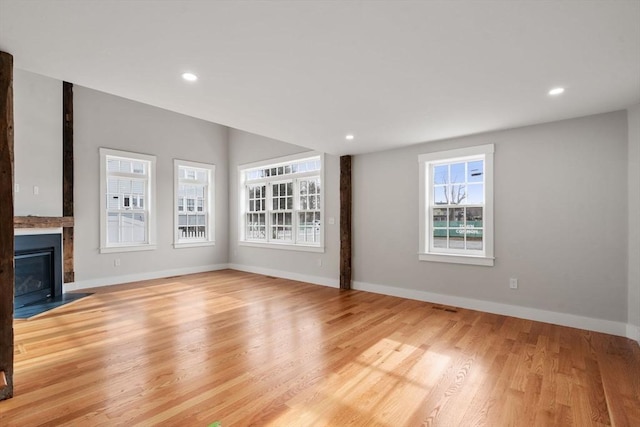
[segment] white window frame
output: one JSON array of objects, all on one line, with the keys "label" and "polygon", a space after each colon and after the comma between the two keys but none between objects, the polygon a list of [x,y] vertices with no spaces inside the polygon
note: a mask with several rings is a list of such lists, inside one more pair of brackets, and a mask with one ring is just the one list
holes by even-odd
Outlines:
[{"label": "white window frame", "polygon": [[[324,252],[325,228],[325,184],[324,173],[325,165],[324,154],[319,152],[306,152],[298,154],[251,163],[238,166],[238,194],[239,214],[238,218],[239,226],[239,245],[243,246],[312,252]],[[320,222],[319,241],[316,245],[303,242],[297,242],[298,220],[299,206],[299,181],[304,178],[311,178],[316,176],[320,181]],[[294,241],[286,242],[273,241],[269,238],[272,207],[272,184],[286,182],[293,181],[292,237]],[[265,240],[250,240],[245,237],[248,193],[245,187],[255,184],[264,184],[266,188],[265,231]],[[247,171],[254,169],[270,168],[283,166],[308,159],[320,159],[320,170],[284,175],[278,175],[249,181],[245,180]]]},{"label": "white window frame", "polygon": [[[156,156],[111,149],[105,148],[99,148],[100,166],[100,253],[111,253],[135,251],[156,250]],[[119,243],[116,244],[107,242],[107,224],[108,216],[106,199],[107,189],[107,183],[109,176],[126,176],[126,174],[120,173],[109,173],[107,169],[107,159],[114,158],[126,159],[145,162],[148,164],[148,171],[146,175],[146,187],[145,189],[146,201],[145,205],[146,217],[145,225],[147,238],[145,243]],[[131,175],[135,178],[140,178],[139,174]]]},{"label": "white window frame", "polygon": [[[494,266],[494,217],[493,186],[493,160],[495,148],[493,143],[479,146],[423,154],[418,156],[419,166],[419,251],[418,255],[420,261],[428,261],[489,266]],[[483,215],[483,236],[484,250],[478,253],[468,253],[464,250],[456,251],[439,250],[432,247],[432,233],[431,210],[433,206],[433,166],[442,163],[453,163],[459,161],[467,161],[480,158],[484,159],[484,191],[485,197]]]},{"label": "white window frame", "polygon": [[[194,247],[211,246],[215,245],[215,165],[211,164],[175,159],[174,158],[174,242],[173,244],[174,248],[187,248]],[[182,238],[179,228],[179,214],[178,193],[180,183],[189,183],[191,182],[205,185],[205,195],[206,201],[204,207],[206,218],[206,238]],[[200,169],[206,171],[207,178],[205,182],[199,182],[180,178],[179,171],[181,167]]]}]

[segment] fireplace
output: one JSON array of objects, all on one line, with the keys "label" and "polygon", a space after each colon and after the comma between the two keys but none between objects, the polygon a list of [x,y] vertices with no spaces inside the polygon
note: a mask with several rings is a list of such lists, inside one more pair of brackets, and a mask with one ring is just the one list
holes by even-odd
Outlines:
[{"label": "fireplace", "polygon": [[14,308],[18,308],[62,295],[62,267],[61,234],[37,234],[35,235],[21,235],[15,236],[15,271],[14,294]]}]

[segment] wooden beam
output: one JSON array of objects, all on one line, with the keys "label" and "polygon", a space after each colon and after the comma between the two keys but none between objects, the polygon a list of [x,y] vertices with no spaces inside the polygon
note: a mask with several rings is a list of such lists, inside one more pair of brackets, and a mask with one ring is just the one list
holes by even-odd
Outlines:
[{"label": "wooden beam", "polygon": [[[73,84],[67,82],[63,82],[63,216],[73,218],[74,214],[74,143]],[[73,225],[63,229],[63,245],[64,283],[74,282],[74,230]]]},{"label": "wooden beam", "polygon": [[52,217],[30,216],[13,217],[13,224],[15,228],[68,228],[74,226],[74,217]]},{"label": "wooden beam", "polygon": [[0,51],[0,371],[4,371],[7,386],[0,389],[0,400],[11,398],[13,394],[13,362],[14,342],[13,319],[14,280],[14,226],[13,222],[14,210],[13,204],[14,172],[14,131],[13,108],[13,56],[7,53]]},{"label": "wooden beam", "polygon": [[351,155],[340,156],[340,289],[351,289],[352,263],[352,196],[351,173]]}]

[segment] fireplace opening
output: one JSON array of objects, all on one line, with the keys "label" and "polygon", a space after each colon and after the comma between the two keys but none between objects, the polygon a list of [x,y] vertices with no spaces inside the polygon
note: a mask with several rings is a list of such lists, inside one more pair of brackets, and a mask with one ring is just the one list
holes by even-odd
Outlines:
[{"label": "fireplace opening", "polygon": [[54,282],[52,265],[53,255],[53,248],[46,250],[39,250],[35,252],[17,252],[15,256],[15,293],[14,299],[15,307],[20,307],[30,303],[51,297],[53,292],[52,287]]},{"label": "fireplace opening", "polygon": [[18,308],[50,299],[62,295],[62,275],[61,234],[42,234],[40,235],[23,235],[15,236],[15,258],[14,308]]}]

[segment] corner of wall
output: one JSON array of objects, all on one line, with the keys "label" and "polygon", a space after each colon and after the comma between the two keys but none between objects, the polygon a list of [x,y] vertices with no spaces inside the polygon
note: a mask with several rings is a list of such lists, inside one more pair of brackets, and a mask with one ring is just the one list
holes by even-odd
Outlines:
[{"label": "corner of wall", "polygon": [[627,227],[628,235],[628,268],[627,272],[628,288],[628,315],[627,336],[640,344],[640,222],[637,218],[640,218],[640,104],[636,104],[627,110],[628,137],[628,198],[628,223]]}]

